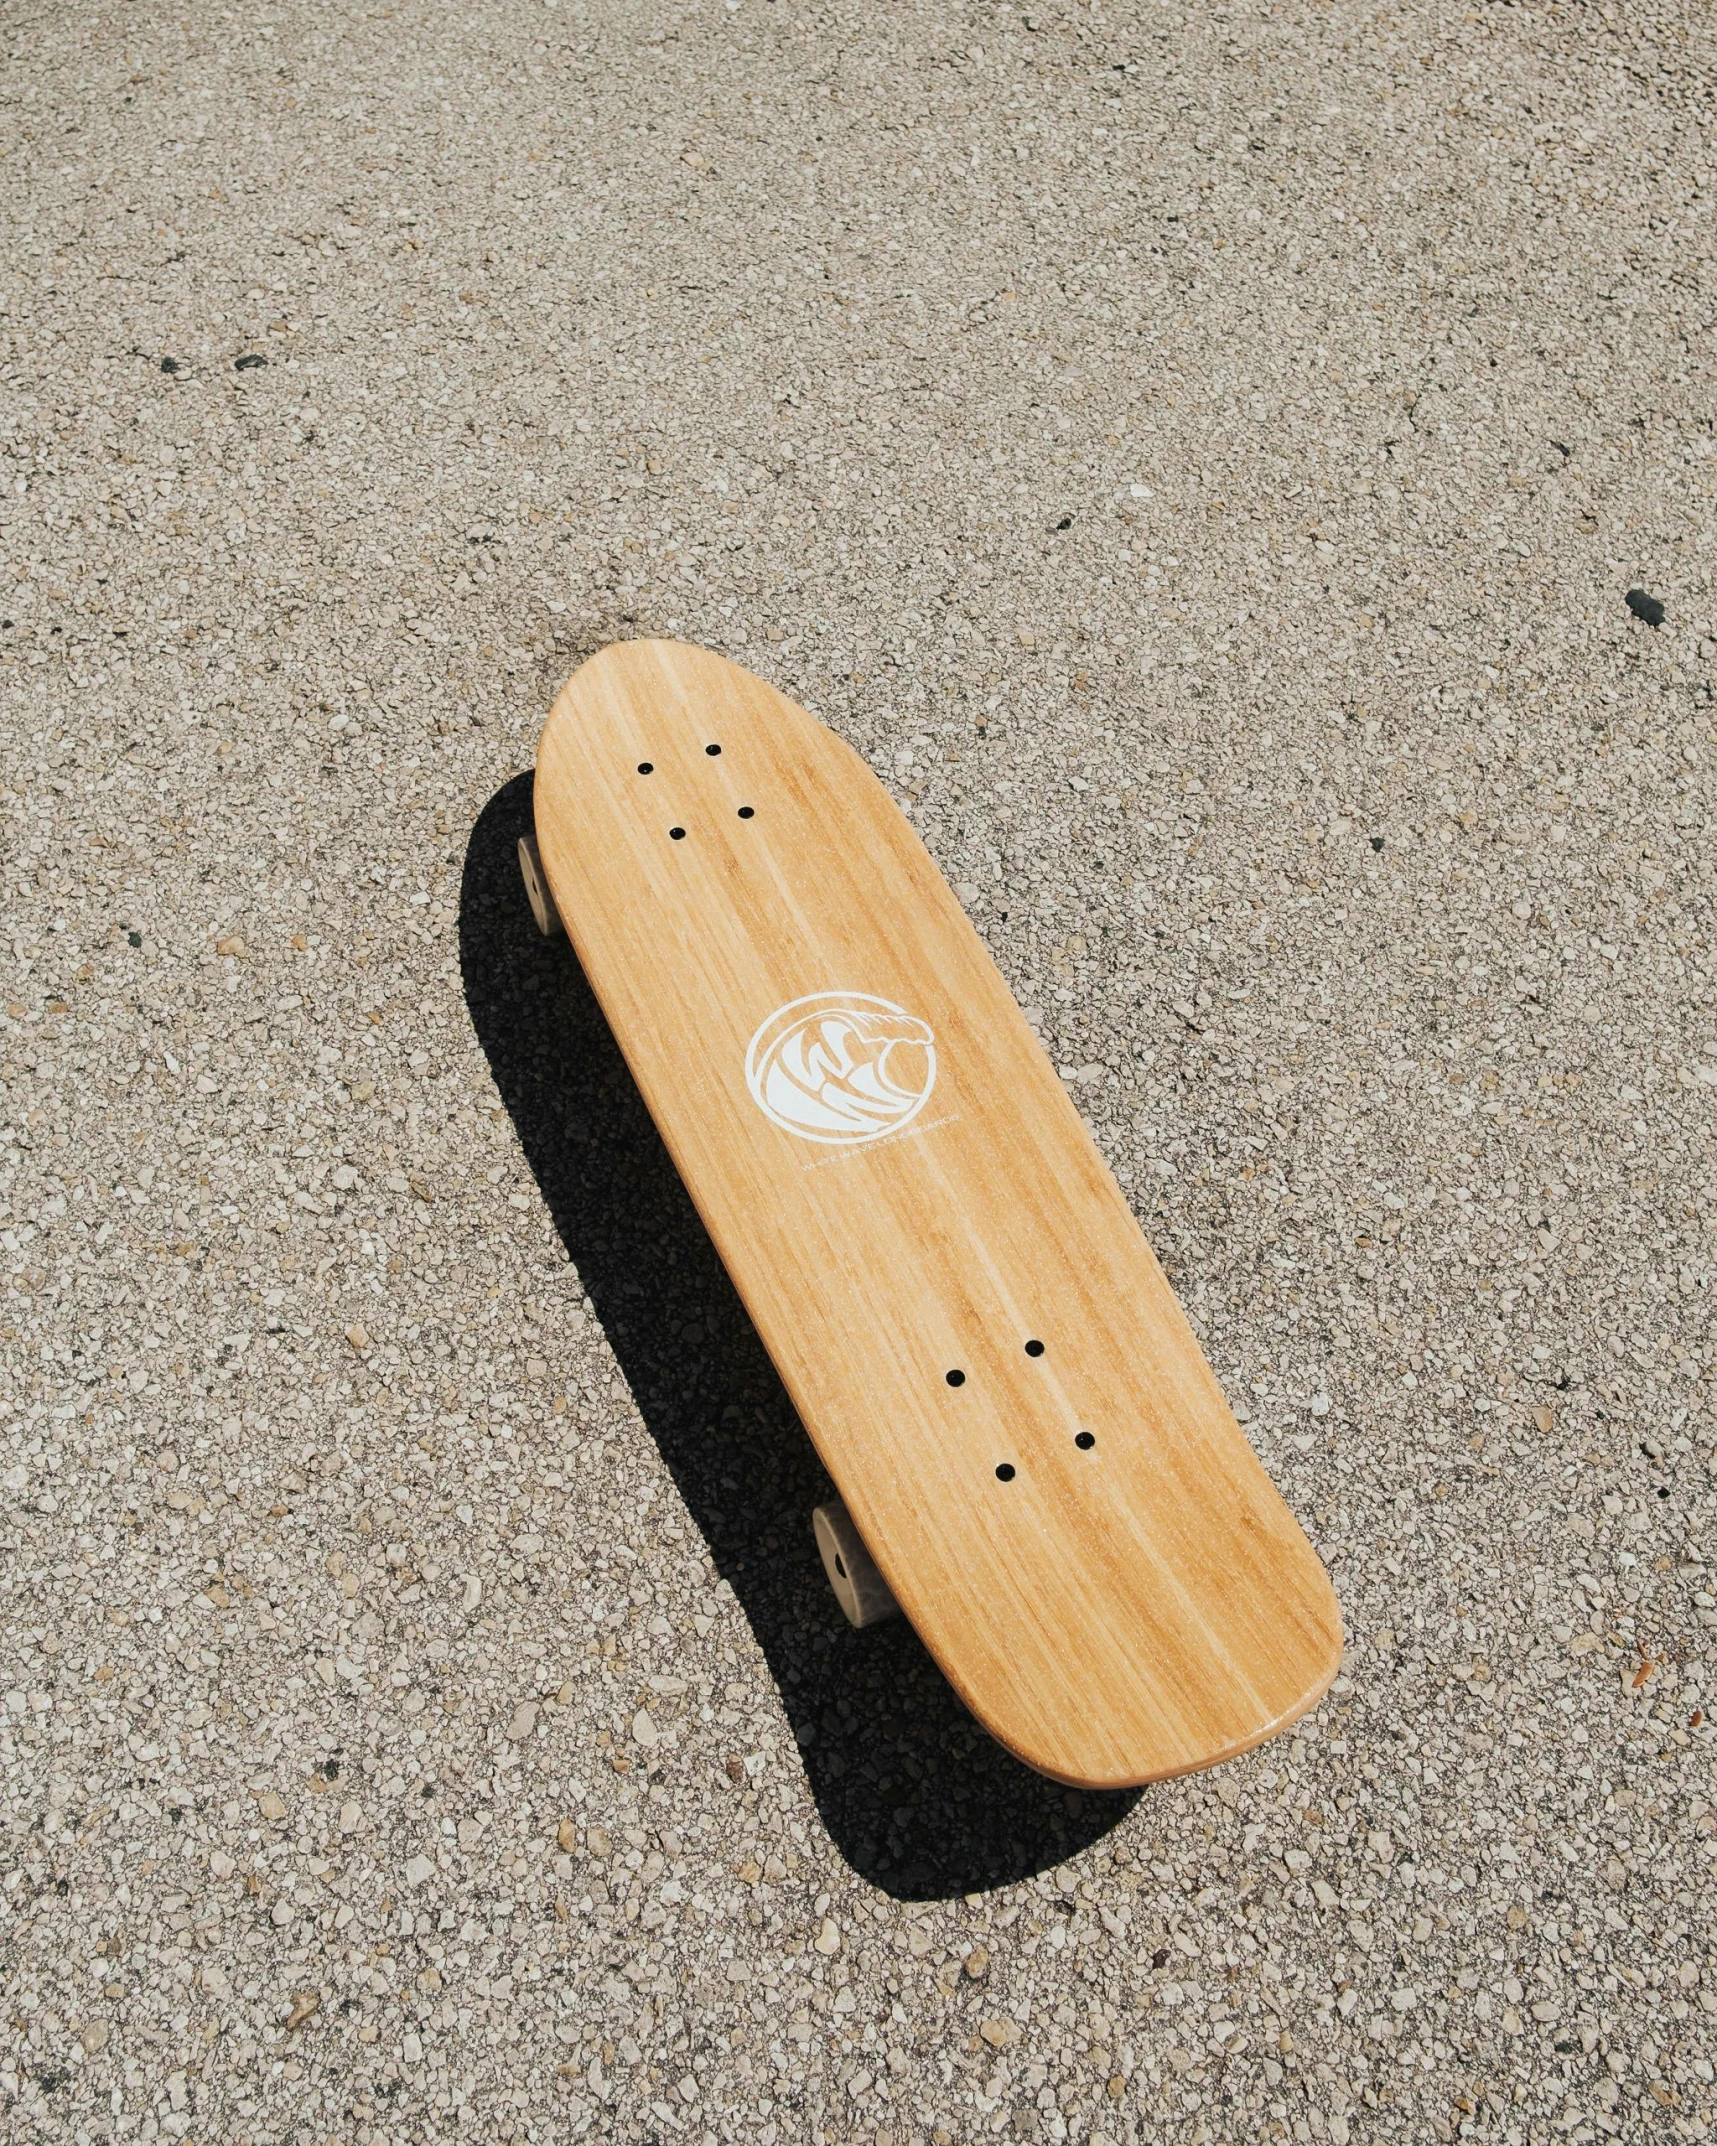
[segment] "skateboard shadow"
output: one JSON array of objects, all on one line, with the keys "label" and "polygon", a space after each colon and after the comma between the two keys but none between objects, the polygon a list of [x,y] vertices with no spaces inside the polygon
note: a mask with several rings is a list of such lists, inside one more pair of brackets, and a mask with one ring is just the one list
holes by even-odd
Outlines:
[{"label": "skateboard shadow", "polygon": [[[1004,1885],[1061,1862],[1117,1824],[1136,1795],[1073,1793],[1023,1767],[976,1726],[904,1620],[857,1634],[846,1625],[822,1573],[810,1526],[810,1509],[831,1494],[831,1485],[689,1199],[569,945],[537,936],[520,884],[515,845],[531,825],[530,776],[516,777],[491,799],[473,829],[463,871],[459,924],[463,987],[476,1032],[543,1196],[637,1404],[718,1572],[730,1585],[775,1675],[814,1799],[837,1847],[858,1874],[898,1898],[937,1899]],[[666,1543],[633,1540],[645,1566],[670,1558]]]}]

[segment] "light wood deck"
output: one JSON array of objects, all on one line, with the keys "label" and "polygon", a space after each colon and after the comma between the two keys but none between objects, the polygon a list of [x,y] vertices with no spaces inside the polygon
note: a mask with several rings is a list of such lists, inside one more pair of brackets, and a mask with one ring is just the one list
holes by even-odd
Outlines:
[{"label": "light wood deck", "polygon": [[1208,1765],[1265,1739],[1316,1702],[1340,1664],[1340,1611],[1319,1560],[1245,1441],[1140,1229],[978,934],[886,790],[847,746],[770,687],[718,656],[678,643],[614,645],[583,666],[560,695],[542,738],[534,793],[538,843],[555,904],[667,1146],[815,1445],[901,1605],[966,1705],[1001,1742],[1042,1772],[1080,1787],[1132,1785]]}]

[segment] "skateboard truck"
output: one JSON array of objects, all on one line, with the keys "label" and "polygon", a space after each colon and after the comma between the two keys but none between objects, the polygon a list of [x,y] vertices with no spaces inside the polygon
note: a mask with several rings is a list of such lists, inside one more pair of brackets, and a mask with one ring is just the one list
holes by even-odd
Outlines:
[{"label": "skateboard truck", "polygon": [[838,1499],[814,1508],[812,1518],[814,1533],[830,1585],[851,1626],[860,1630],[900,1614],[898,1603],[875,1564],[844,1503]]}]

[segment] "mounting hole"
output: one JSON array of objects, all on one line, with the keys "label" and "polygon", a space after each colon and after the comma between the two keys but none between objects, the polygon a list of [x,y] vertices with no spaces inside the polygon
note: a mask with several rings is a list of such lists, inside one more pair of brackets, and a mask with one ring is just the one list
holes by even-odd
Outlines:
[{"label": "mounting hole", "polygon": [[687,830],[680,826],[674,826],[669,829],[670,838],[676,841],[684,839]]},{"label": "mounting hole", "polygon": [[1092,1449],[1096,1442],[1094,1434],[1087,1431],[1082,1431],[1075,1435],[1074,1442],[1077,1448],[1083,1451],[1088,1451]]},{"label": "mounting hole", "polygon": [[998,1465],[995,1470],[996,1478],[1003,1483],[1010,1482],[1015,1478],[1016,1470],[1013,1464],[1004,1462]]},{"label": "mounting hole", "polygon": [[748,820],[754,816],[754,808],[747,806],[739,807],[737,815],[741,820]]},{"label": "mounting hole", "polygon": [[722,750],[721,746],[717,743],[713,743],[705,746],[706,756],[715,757],[720,755]]},{"label": "mounting hole", "polygon": [[951,1387],[958,1388],[965,1383],[966,1375],[963,1370],[957,1368],[949,1370],[946,1374],[946,1383]]},{"label": "mounting hole", "polygon": [[1041,1357],[1045,1352],[1045,1344],[1039,1339],[1034,1338],[1026,1341],[1024,1345],[1025,1352],[1029,1357],[1036,1358]]},{"label": "mounting hole", "polygon": [[834,1560],[836,1571],[843,1579],[849,1577],[846,1565],[840,1554],[836,1553]]},{"label": "mounting hole", "polygon": [[648,761],[637,764],[637,772],[643,776],[647,776],[654,772],[654,764]]}]

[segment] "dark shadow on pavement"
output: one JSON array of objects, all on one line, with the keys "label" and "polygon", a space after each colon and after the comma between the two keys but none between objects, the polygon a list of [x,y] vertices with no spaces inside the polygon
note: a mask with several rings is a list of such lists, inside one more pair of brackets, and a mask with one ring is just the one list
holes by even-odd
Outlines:
[{"label": "dark shadow on pavement", "polygon": [[[479,1040],[555,1224],[641,1412],[717,1570],[730,1584],[776,1678],[815,1801],[836,1845],[859,1875],[900,1898],[940,1898],[996,1887],[1061,1862],[1112,1827],[1133,1806],[1133,1794],[1074,1794],[1020,1765],[975,1725],[905,1621],[853,1633],[831,1597],[812,1538],[810,1509],[831,1494],[829,1481],[690,1201],[568,943],[537,935],[520,883],[515,845],[530,825],[530,777],[521,775],[497,793],[476,822],[464,866],[459,925],[464,991]],[[666,1546],[635,1541],[646,1567]]]}]

